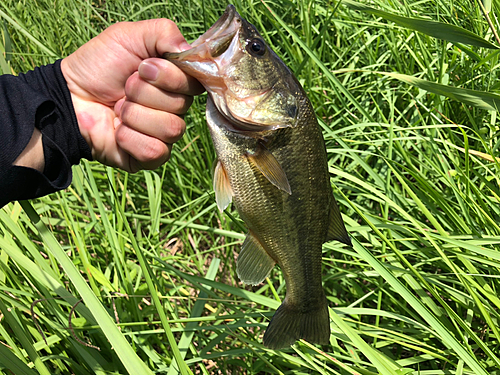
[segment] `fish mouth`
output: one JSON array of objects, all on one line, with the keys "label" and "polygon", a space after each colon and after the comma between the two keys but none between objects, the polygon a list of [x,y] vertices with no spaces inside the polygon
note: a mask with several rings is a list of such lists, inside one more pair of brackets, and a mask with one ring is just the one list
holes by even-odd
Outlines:
[{"label": "fish mouth", "polygon": [[191,44],[191,49],[178,53],[165,52],[162,57],[174,63],[179,65],[185,62],[203,62],[210,61],[226,52],[230,46],[232,41],[240,29],[242,20],[240,16],[233,5],[229,4],[223,14],[207,31]]},{"label": "fish mouth", "polygon": [[235,17],[240,17],[233,5],[229,4],[226,8],[222,16],[201,36],[197,40],[191,44],[192,47],[196,47],[201,44],[207,42],[208,40],[218,38],[216,37],[225,31],[223,30],[229,29],[231,24]]}]

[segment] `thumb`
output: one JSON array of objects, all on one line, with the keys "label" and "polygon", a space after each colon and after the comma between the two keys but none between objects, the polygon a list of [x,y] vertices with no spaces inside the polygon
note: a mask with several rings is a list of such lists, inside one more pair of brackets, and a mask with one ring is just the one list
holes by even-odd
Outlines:
[{"label": "thumb", "polygon": [[179,52],[191,48],[183,36],[174,22],[168,19],[163,18],[161,19],[153,19],[134,22],[123,22],[115,25],[124,29],[120,30],[116,30],[115,37],[121,39],[119,43],[133,54],[142,59],[153,57],[161,57],[164,52]]},{"label": "thumb", "polygon": [[158,19],[152,21],[156,21],[153,26],[157,29],[158,35],[157,33],[156,44],[155,49],[158,56],[162,56],[166,52],[180,52],[191,48],[179,30],[177,25],[172,21],[168,19]]}]

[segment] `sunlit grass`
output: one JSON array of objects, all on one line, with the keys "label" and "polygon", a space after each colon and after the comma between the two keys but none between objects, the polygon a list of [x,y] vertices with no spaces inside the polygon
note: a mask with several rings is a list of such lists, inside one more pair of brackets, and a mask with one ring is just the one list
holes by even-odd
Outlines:
[{"label": "sunlit grass", "polygon": [[[331,309],[331,345],[318,347],[301,342],[286,350],[275,352],[262,347],[262,334],[285,292],[284,278],[277,267],[264,284],[251,288],[240,283],[235,273],[235,261],[245,230],[233,208],[221,215],[216,208],[210,175],[215,155],[204,120],[204,97],[197,98],[186,119],[188,131],[175,148],[171,161],[156,171],[128,174],[85,161],[74,168],[74,181],[69,189],[29,203],[12,203],[0,212],[0,374],[59,374],[178,373],[178,368],[200,374],[318,373],[333,374],[497,374],[500,367],[499,289],[500,265],[500,165],[497,158],[500,141],[496,113],[450,99],[456,88],[497,93],[498,51],[439,39],[391,22],[380,13],[359,12],[339,3],[300,0],[295,2],[235,2],[236,9],[259,29],[266,40],[296,74],[310,96],[325,134],[333,190],[353,239],[353,249],[332,241],[324,245],[323,278]],[[176,21],[189,42],[206,30],[223,13],[226,3],[202,2],[90,1],[51,1],[21,2],[7,0],[0,4],[0,17],[5,22],[0,45],[0,70],[18,73],[67,55],[115,21],[167,17]],[[496,45],[495,38],[479,8],[469,1],[360,1],[364,4],[400,17],[428,19],[464,28]],[[436,92],[433,85],[415,86],[379,73],[399,73],[445,86],[446,92]],[[493,2],[490,18],[495,22],[498,6]],[[69,314],[80,299],[71,320],[73,330],[68,329]]]}]

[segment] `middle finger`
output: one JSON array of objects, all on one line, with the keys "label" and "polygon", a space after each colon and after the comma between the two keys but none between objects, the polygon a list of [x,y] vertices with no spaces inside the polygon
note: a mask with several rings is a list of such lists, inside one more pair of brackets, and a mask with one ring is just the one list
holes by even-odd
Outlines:
[{"label": "middle finger", "polygon": [[125,100],[119,110],[119,116],[122,122],[131,128],[137,131],[156,138],[166,143],[173,143],[179,140],[182,136],[185,130],[185,123],[183,119],[175,114],[150,108],[136,103]]}]

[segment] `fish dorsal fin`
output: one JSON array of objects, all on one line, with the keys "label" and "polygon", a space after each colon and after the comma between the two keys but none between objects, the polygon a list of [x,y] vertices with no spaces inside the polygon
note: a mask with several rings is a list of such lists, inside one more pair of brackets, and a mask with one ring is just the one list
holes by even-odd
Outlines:
[{"label": "fish dorsal fin", "polygon": [[341,215],[340,211],[334,197],[330,205],[329,222],[327,237],[326,241],[336,240],[345,244],[351,247],[351,241],[346,229],[343,221]]},{"label": "fish dorsal fin", "polygon": [[214,173],[213,185],[215,193],[216,201],[218,207],[221,213],[225,210],[232,201],[233,194],[232,190],[226,170],[222,164],[219,159],[215,168]]},{"label": "fish dorsal fin", "polygon": [[237,273],[240,280],[246,284],[255,285],[260,284],[267,277],[274,266],[275,262],[269,255],[252,233],[250,231],[247,235],[243,244],[242,249],[237,259]]},{"label": "fish dorsal fin", "polygon": [[259,144],[257,152],[254,154],[248,154],[247,156],[251,163],[253,163],[272,184],[291,195],[292,194],[290,186],[286,175],[284,171],[279,163],[269,150],[263,145]]}]

